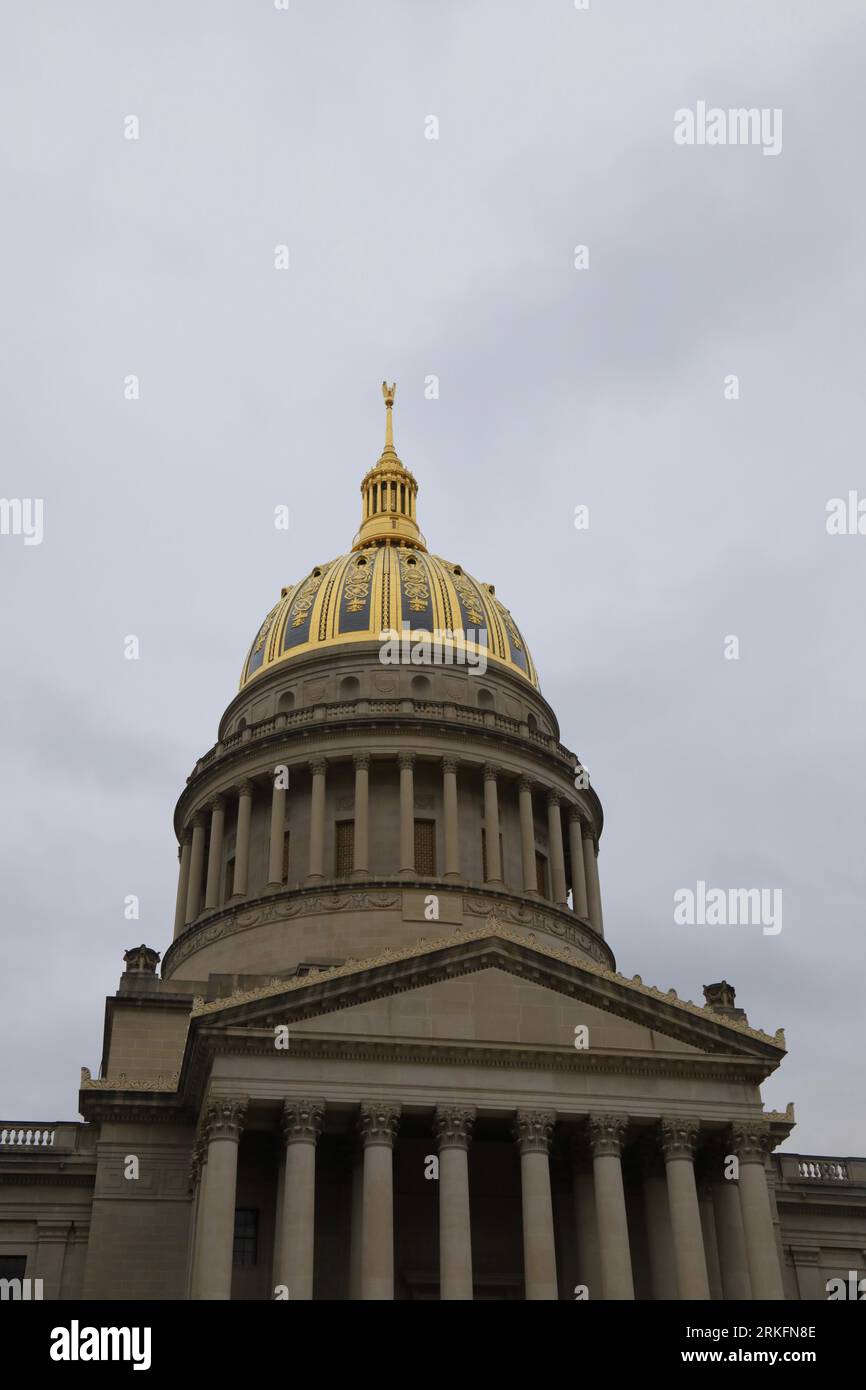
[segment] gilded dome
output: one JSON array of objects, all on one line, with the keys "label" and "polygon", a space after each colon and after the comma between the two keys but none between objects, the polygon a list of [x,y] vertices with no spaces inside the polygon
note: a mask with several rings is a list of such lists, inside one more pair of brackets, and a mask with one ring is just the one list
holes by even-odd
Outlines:
[{"label": "gilded dome", "polygon": [[379,461],[362,480],[362,522],[351,553],[317,566],[300,582],[286,587],[260,627],[244,663],[240,688],[266,671],[297,656],[359,642],[382,643],[395,638],[414,643],[437,640],[444,662],[474,664],[481,656],[513,671],[538,687],[535,667],[525,642],[510,613],[495,595],[494,586],[474,580],[462,567],[428,553],[416,519],[417,482],[394,451],[392,431],[393,388],[383,383],[387,422],[385,447]]}]

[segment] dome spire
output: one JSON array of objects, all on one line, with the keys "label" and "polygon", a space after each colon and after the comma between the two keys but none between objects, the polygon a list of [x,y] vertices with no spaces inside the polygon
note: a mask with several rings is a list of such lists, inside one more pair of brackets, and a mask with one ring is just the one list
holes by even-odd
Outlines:
[{"label": "dome spire", "polygon": [[362,501],[362,520],[360,529],[353,544],[353,550],[376,543],[403,544],[426,551],[426,542],[418,527],[416,516],[417,481],[397,456],[393,439],[393,407],[397,384],[383,381],[381,390],[386,410],[385,443],[377,464],[365,475],[361,485]]}]

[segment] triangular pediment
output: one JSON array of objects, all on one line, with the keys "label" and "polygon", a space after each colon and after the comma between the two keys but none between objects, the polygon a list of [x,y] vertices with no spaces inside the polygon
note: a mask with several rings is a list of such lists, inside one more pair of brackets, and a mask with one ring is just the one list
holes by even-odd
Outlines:
[{"label": "triangular pediment", "polygon": [[575,1050],[575,1027],[588,1027],[592,1052],[725,1056],[764,1063],[769,1073],[786,1051],[782,1033],[771,1036],[644,984],[637,976],[631,980],[568,949],[549,946],[490,919],[482,927],[343,965],[210,1002],[197,1001],[192,1015],[193,1032],[264,1028],[282,1021],[313,1035],[493,1044]]}]

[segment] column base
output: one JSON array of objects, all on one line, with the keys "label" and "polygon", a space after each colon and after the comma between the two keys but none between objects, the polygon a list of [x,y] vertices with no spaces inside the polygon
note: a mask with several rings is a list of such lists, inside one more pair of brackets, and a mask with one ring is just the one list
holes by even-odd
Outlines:
[{"label": "column base", "polygon": [[324,874],[308,874],[304,881],[305,886],[312,886],[324,882],[325,878]]},{"label": "column base", "polygon": [[357,881],[366,879],[370,877],[369,869],[365,868],[354,869],[351,876],[353,880]]},{"label": "column base", "polygon": [[461,875],[455,871],[450,871],[443,874],[442,877],[443,881],[451,883],[463,881]]},{"label": "column base", "polygon": [[286,885],[281,882],[268,882],[264,888],[265,893],[271,894],[284,891]]}]

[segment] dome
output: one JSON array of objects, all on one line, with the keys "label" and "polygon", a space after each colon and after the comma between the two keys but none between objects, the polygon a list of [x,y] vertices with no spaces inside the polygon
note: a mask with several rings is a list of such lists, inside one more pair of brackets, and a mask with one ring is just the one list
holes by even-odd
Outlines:
[{"label": "dome", "polygon": [[480,656],[507,668],[537,687],[537,675],[529,650],[511,614],[497,598],[492,584],[477,582],[463,567],[429,553],[415,517],[417,482],[393,450],[392,413],[395,388],[382,383],[387,413],[386,445],[378,462],[362,479],[362,523],[351,552],[316,567],[298,583],[286,587],[259,628],[244,664],[240,688],[270,669],[296,657],[353,643],[368,642],[381,646],[386,639],[397,637],[422,645],[424,633],[439,641],[441,662],[474,664]]}]

